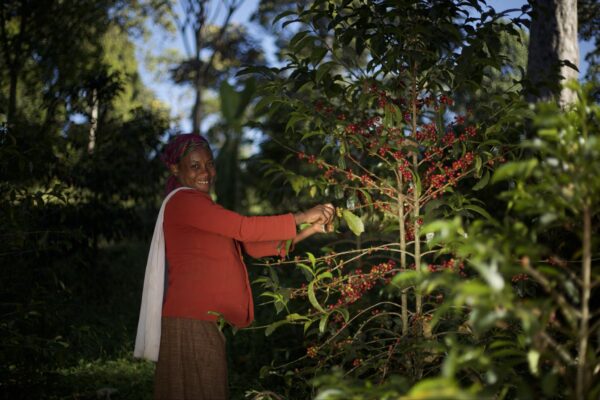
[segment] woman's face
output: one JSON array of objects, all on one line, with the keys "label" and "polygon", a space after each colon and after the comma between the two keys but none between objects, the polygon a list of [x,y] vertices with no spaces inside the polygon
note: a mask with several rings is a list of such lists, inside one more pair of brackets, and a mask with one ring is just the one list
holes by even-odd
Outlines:
[{"label": "woman's face", "polygon": [[204,193],[209,193],[210,189],[214,182],[216,177],[216,171],[211,151],[206,147],[196,147],[189,152],[186,156],[182,158],[178,164],[171,166],[171,171],[179,180],[182,185],[193,188]]}]

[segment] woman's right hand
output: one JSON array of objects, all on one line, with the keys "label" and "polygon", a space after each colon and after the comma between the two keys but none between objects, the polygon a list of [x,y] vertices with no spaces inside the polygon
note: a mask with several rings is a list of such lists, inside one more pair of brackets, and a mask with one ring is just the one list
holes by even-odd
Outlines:
[{"label": "woman's right hand", "polygon": [[314,224],[316,223],[324,225],[329,224],[332,220],[335,213],[335,207],[330,203],[318,205],[306,211],[300,213],[294,214],[295,219],[297,224],[307,223]]}]

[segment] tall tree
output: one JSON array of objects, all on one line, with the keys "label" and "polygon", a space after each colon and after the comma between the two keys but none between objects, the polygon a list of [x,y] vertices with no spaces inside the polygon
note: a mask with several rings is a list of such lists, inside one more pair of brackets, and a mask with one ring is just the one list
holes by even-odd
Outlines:
[{"label": "tall tree", "polygon": [[[56,1],[34,0],[0,0],[0,124],[9,108],[10,126],[0,136],[0,262],[1,329],[3,336],[0,357],[0,384],[4,398],[38,398],[63,397],[51,395],[45,374],[72,361],[64,346],[68,345],[79,358],[92,347],[96,359],[106,344],[83,348],[89,339],[79,327],[93,323],[81,308],[101,298],[104,302],[114,286],[114,279],[98,266],[98,243],[109,243],[145,235],[144,210],[155,213],[155,202],[161,190],[158,177],[162,169],[155,155],[159,149],[159,139],[168,127],[167,115],[143,86],[138,76],[134,49],[128,37],[133,2],[106,0]],[[88,138],[94,108],[97,112],[97,135],[92,142]],[[116,325],[109,329],[95,329],[94,338],[115,336]],[[86,153],[89,143],[94,144],[93,157]],[[85,293],[85,300],[78,296]]]},{"label": "tall tree", "polygon": [[532,5],[530,35],[527,74],[530,86],[528,92],[529,101],[556,99],[562,107],[574,101],[575,95],[571,90],[561,87],[561,83],[569,79],[577,79],[579,64],[579,49],[577,33],[578,20],[577,15],[577,0],[529,0]]},{"label": "tall tree", "polygon": [[580,38],[584,40],[594,40],[594,48],[587,54],[585,58],[588,63],[588,70],[586,76],[587,79],[591,80],[595,79],[600,80],[600,3],[596,0],[578,0],[578,23]]},{"label": "tall tree", "polygon": [[[180,0],[173,3],[171,11],[185,48],[186,58],[172,69],[173,78],[176,83],[189,84],[193,88],[195,99],[191,116],[193,131],[199,132],[204,115],[203,108],[203,93],[207,88],[217,89],[222,81],[232,76],[237,68],[244,64],[261,62],[262,54],[257,45],[252,40],[244,27],[232,23],[233,14],[242,6],[245,0],[225,0],[221,2],[210,2],[206,0]],[[176,2],[182,11],[176,10]]]}]

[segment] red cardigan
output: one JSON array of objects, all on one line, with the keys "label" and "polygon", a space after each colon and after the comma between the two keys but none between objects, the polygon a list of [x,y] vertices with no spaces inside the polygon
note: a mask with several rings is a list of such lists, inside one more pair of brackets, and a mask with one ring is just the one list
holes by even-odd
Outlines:
[{"label": "red cardigan", "polygon": [[181,190],[170,199],[165,208],[163,225],[168,266],[168,285],[163,306],[162,316],[199,319],[204,320],[216,320],[217,316],[207,313],[211,311],[218,312],[230,323],[238,327],[248,326],[253,320],[254,316],[252,295],[244,262],[241,253],[240,242],[249,255],[256,258],[272,255],[283,255],[285,251],[282,241],[293,238],[297,232],[293,214],[272,216],[246,217],[225,209],[212,201],[209,195],[195,190]]}]

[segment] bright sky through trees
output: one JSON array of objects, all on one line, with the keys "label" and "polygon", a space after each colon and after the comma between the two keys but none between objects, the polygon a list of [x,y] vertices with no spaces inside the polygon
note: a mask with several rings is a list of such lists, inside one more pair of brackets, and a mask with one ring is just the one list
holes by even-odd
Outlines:
[{"label": "bright sky through trees", "polygon": [[[175,51],[181,55],[185,54],[181,38],[175,35],[164,37],[164,33],[153,29],[153,36],[146,44],[138,40],[137,45],[141,47],[138,52],[138,57],[140,61],[140,71],[145,84],[156,92],[157,96],[170,107],[172,116],[179,120],[177,125],[184,131],[188,131],[192,128],[189,116],[193,105],[193,93],[192,88],[173,84],[170,80],[167,71],[162,71],[160,66],[154,73],[150,71],[144,57],[146,52],[150,51],[155,56],[167,52],[171,53]],[[262,38],[262,45],[268,61],[273,62],[274,39],[257,24],[250,23],[249,18],[256,9],[260,0],[245,0],[244,5],[237,10],[232,19],[234,23],[245,24],[253,36]],[[527,0],[488,0],[487,3],[497,11],[519,8],[526,4]],[[584,75],[587,69],[587,64],[584,57],[592,48],[592,42],[580,42],[580,76]],[[212,0],[211,10],[215,4],[221,0]],[[204,123],[210,123],[209,117]],[[225,8],[220,7],[222,14]]]}]

